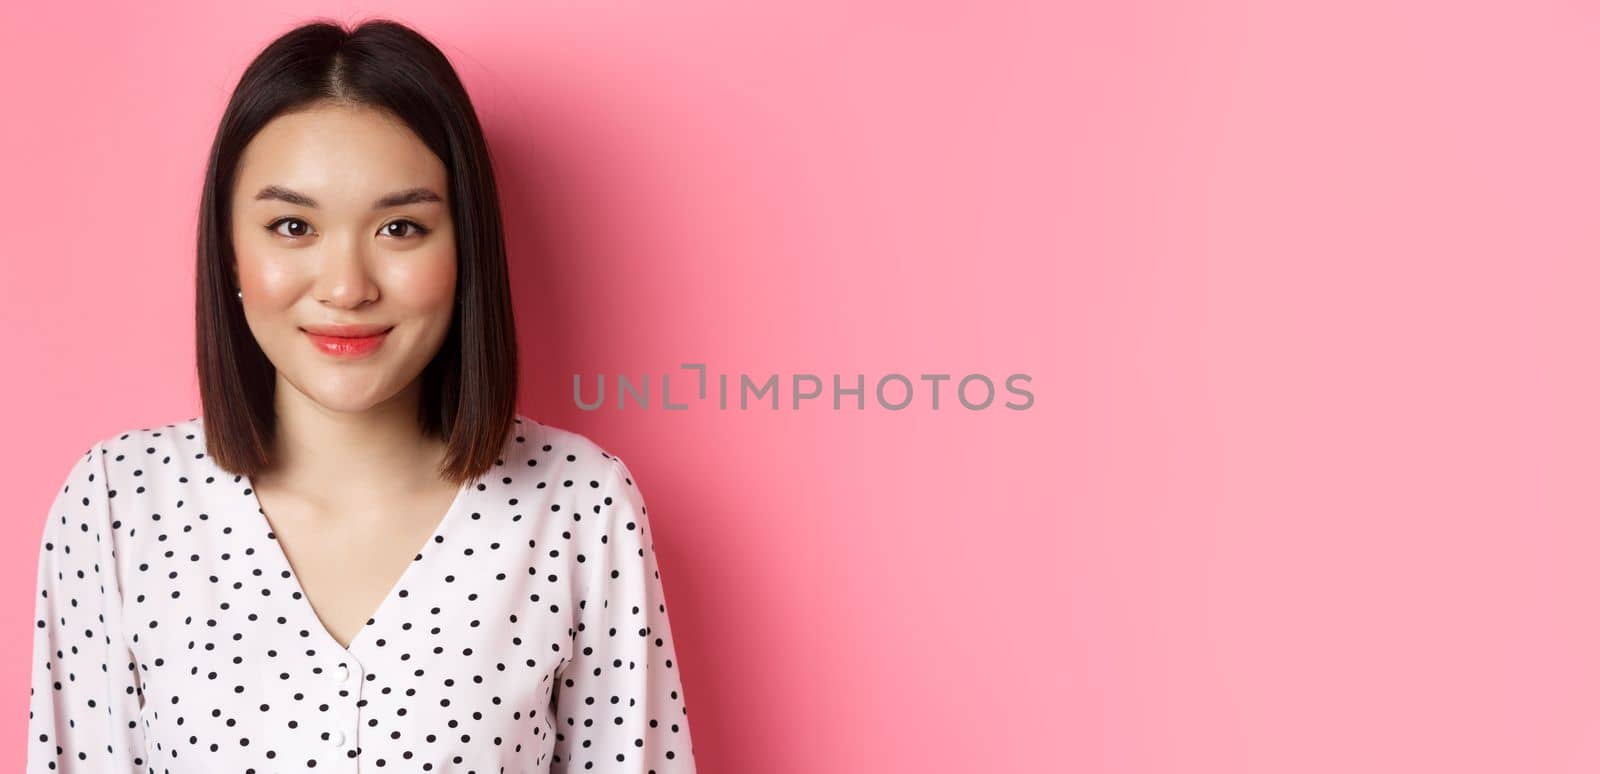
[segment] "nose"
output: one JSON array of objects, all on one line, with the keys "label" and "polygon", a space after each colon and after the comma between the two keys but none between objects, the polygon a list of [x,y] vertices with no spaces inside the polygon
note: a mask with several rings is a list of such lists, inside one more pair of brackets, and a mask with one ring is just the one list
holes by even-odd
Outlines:
[{"label": "nose", "polygon": [[324,243],[328,248],[319,258],[319,265],[314,290],[315,296],[321,303],[343,308],[353,308],[377,298],[379,290],[369,270],[368,250],[358,237],[350,237],[347,241],[341,242],[328,241]]}]

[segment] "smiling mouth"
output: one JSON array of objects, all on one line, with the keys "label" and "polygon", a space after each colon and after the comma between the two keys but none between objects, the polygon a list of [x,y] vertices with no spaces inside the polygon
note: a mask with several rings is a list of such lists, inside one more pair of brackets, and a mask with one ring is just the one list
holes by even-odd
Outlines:
[{"label": "smiling mouth", "polygon": [[344,358],[353,358],[368,355],[379,348],[392,328],[374,334],[359,336],[340,336],[303,331],[315,348],[328,355]]},{"label": "smiling mouth", "polygon": [[376,328],[369,326],[320,326],[315,329],[301,327],[300,330],[309,334],[332,338],[364,338],[389,332],[395,327],[391,325],[383,328]]}]

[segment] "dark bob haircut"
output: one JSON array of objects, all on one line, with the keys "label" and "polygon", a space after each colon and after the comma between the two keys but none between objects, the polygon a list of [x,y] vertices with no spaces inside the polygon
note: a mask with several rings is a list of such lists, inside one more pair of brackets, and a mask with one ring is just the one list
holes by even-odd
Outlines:
[{"label": "dark bob haircut", "polygon": [[418,421],[422,433],[448,443],[440,476],[460,485],[480,477],[492,467],[515,420],[517,384],[517,352],[501,215],[490,155],[470,99],[446,56],[424,36],[397,22],[375,18],[349,31],[324,19],[302,25],[274,40],[247,66],[224,111],[210,153],[199,210],[196,276],[196,336],[198,376],[207,448],[220,468],[249,476],[266,467],[276,428],[274,405],[275,369],[252,335],[236,295],[235,255],[231,238],[231,195],[241,154],[255,134],[276,116],[330,102],[383,109],[405,123],[442,162],[448,173],[449,206],[458,242],[455,311],[442,348],[423,370]]}]

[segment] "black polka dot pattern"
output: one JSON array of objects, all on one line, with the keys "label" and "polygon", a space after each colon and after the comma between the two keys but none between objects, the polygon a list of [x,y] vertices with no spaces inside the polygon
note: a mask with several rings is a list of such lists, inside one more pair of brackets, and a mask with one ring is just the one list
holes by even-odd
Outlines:
[{"label": "black polka dot pattern", "polygon": [[248,480],[220,469],[206,452],[201,416],[104,438],[76,461],[48,512],[39,553],[26,771],[173,774],[332,772],[564,773],[693,774],[695,768],[685,700],[644,500],[627,464],[582,435],[518,416],[492,471],[461,489],[437,528],[346,648],[327,631],[306,598]]}]

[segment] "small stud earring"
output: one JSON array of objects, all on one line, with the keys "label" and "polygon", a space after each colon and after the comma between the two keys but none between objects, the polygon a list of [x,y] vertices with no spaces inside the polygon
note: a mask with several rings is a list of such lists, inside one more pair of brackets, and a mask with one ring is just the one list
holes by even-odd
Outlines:
[{"label": "small stud earring", "polygon": [[240,300],[242,300],[242,290],[238,290],[240,291],[237,291],[237,295]]}]

